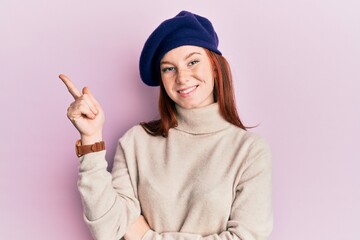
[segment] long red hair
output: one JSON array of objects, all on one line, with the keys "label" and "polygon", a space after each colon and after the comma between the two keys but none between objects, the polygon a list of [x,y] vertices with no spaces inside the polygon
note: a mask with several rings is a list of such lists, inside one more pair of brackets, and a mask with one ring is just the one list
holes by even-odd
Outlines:
[{"label": "long red hair", "polygon": [[[228,62],[223,56],[215,53],[207,49],[205,49],[208,56],[214,72],[214,98],[216,103],[218,101],[220,113],[225,120],[245,130],[247,129],[242,123],[237,112],[231,72]],[[166,92],[161,79],[160,80],[160,89],[159,104],[160,120],[139,123],[150,135],[167,137],[170,128],[176,127],[178,123],[176,117],[176,110],[174,101],[170,99]]]}]

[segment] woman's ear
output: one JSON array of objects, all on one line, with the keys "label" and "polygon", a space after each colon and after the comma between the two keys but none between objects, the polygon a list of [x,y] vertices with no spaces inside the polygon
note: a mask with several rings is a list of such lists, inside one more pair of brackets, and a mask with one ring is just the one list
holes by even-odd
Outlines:
[{"label": "woman's ear", "polygon": [[215,80],[218,76],[218,71],[216,67],[214,67],[213,70],[213,76]]}]

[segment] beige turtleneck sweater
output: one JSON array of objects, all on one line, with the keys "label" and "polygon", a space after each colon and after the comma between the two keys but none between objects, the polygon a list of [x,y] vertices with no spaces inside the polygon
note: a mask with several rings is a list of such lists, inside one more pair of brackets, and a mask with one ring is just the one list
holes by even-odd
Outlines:
[{"label": "beige turtleneck sweater", "polygon": [[95,239],[104,240],[120,239],[125,233],[127,228],[140,214],[144,215],[151,229],[144,235],[143,240],[159,239],[168,240],[223,239],[262,240],[267,239],[272,230],[271,183],[271,158],[268,146],[264,140],[256,134],[245,131],[225,121],[219,113],[218,104],[214,103],[203,108],[189,110],[177,107],[179,126],[170,130],[167,138],[159,136],[155,137],[146,133],[141,126],[132,127],[119,141],[111,175],[106,169],[105,151],[85,155],[81,159],[78,187],[82,197],[84,209],[84,217]]}]

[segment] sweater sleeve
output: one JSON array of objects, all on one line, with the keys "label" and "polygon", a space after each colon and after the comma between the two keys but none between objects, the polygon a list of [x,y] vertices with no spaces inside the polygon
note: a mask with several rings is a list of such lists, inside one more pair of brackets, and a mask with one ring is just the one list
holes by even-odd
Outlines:
[{"label": "sweater sleeve", "polygon": [[271,196],[271,155],[267,143],[262,139],[255,142],[249,151],[249,155],[246,162],[245,169],[239,178],[238,182],[235,189],[235,197],[233,202],[229,219],[227,223],[227,230],[220,233],[204,236],[194,234],[179,232],[170,232],[158,233],[152,230],[147,231],[142,240],[230,240],[234,239],[241,240],[267,240],[273,228],[273,222]]},{"label": "sweater sleeve", "polygon": [[94,239],[101,240],[108,240],[119,239],[123,237],[129,225],[133,223],[140,214],[140,208],[139,203],[135,195],[130,179],[123,151],[119,143],[118,145],[113,166],[112,175],[107,170],[107,162],[105,159],[105,151],[87,154],[80,158],[78,187],[81,197],[83,205],[85,223],[87,224]]}]

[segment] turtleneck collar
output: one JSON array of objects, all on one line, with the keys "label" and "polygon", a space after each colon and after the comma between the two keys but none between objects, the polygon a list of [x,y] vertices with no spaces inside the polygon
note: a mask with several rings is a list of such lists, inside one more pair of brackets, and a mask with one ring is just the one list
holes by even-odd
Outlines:
[{"label": "turtleneck collar", "polygon": [[207,106],[199,108],[190,109],[186,109],[176,105],[178,126],[175,129],[192,134],[204,134],[216,132],[220,131],[224,129],[231,124],[228,122],[221,116],[218,103],[214,103]]}]

